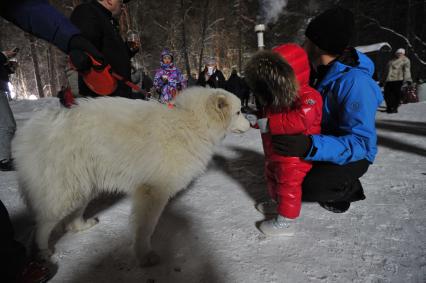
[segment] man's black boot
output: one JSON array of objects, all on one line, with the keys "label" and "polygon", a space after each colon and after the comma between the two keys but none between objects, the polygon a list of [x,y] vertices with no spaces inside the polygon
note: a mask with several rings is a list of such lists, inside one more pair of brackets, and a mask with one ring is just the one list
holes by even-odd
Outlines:
[{"label": "man's black boot", "polygon": [[15,170],[13,164],[13,159],[2,159],[4,160],[0,160],[0,171],[13,171]]}]

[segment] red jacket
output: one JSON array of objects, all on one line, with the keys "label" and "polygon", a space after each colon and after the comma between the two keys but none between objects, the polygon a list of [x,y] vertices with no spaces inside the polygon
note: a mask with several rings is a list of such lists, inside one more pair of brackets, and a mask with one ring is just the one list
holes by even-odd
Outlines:
[{"label": "red jacket", "polygon": [[304,50],[299,46],[295,44],[285,44],[273,49],[273,51],[281,55],[290,65],[293,69],[299,84],[299,88],[296,106],[291,110],[279,112],[273,112],[269,109],[264,109],[264,116],[268,119],[269,129],[268,133],[262,134],[263,146],[265,154],[265,172],[270,196],[279,202],[278,209],[278,213],[283,216],[289,218],[294,218],[298,217],[301,209],[301,197],[302,191],[301,187],[304,177],[311,168],[311,163],[297,157],[290,157],[282,156],[274,152],[271,143],[271,135],[284,134],[292,135],[299,134],[319,134],[322,115],[322,99],[319,93],[308,85],[310,70],[308,59]]}]

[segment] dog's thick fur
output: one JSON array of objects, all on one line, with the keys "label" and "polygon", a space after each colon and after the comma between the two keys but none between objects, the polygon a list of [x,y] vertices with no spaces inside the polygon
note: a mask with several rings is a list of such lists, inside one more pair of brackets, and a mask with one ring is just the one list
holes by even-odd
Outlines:
[{"label": "dog's thick fur", "polygon": [[158,258],[151,249],[151,236],[163,209],[171,197],[187,186],[192,179],[203,172],[213,153],[213,148],[229,131],[242,132],[249,129],[249,123],[240,112],[241,103],[237,97],[223,90],[192,88],[179,95],[175,103],[176,107],[172,109],[158,103],[117,98],[84,99],[71,109],[55,109],[45,110],[37,114],[22,128],[17,132],[13,145],[13,153],[17,168],[21,192],[28,206],[34,213],[37,227],[36,232],[36,242],[42,254],[49,255],[48,243],[49,235],[56,224],[69,215],[74,216],[67,227],[74,231],[85,230],[98,222],[94,219],[83,220],[82,215],[87,204],[101,192],[123,192],[133,195],[133,223],[135,227],[134,248],[141,265],[148,265],[156,263]]}]

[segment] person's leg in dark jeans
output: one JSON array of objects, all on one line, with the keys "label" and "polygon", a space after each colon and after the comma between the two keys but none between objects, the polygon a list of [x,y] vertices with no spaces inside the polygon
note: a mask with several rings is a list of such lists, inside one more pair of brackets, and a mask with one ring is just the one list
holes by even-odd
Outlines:
[{"label": "person's leg in dark jeans", "polygon": [[367,171],[370,164],[366,159],[343,165],[339,165],[327,162],[314,162],[312,168],[306,176],[302,185],[302,200],[310,202],[319,202],[325,208],[334,212],[343,212],[347,210],[352,202],[365,199],[364,192],[359,179]]},{"label": "person's leg in dark jeans", "polygon": [[24,246],[18,242],[14,240],[14,233],[12,224],[10,220],[9,215],[4,205],[0,200],[0,225],[1,229],[0,238],[0,278],[6,282],[15,282],[16,279],[19,272],[25,264],[26,255],[26,251]]},{"label": "person's leg in dark jeans", "polygon": [[401,96],[401,89],[403,82],[401,81],[393,81],[391,82],[387,82],[385,86],[384,95],[386,103],[387,109],[385,110],[389,113],[396,113],[398,108],[400,104]]},{"label": "person's leg in dark jeans", "polygon": [[29,260],[26,253],[26,248],[20,243],[14,239],[14,230],[7,210],[3,203],[0,200],[0,277],[0,281],[2,282],[33,283],[45,283],[50,277],[50,273],[48,268],[39,262]]}]

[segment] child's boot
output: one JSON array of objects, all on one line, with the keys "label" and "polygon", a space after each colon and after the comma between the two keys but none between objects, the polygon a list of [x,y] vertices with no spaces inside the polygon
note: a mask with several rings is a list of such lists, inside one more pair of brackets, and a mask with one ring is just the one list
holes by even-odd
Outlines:
[{"label": "child's boot", "polygon": [[270,200],[264,201],[259,203],[255,206],[258,211],[266,215],[276,215],[277,213],[277,208],[278,204],[275,200],[271,199]]},{"label": "child's boot", "polygon": [[270,236],[293,236],[294,234],[294,219],[292,219],[286,218],[280,215],[278,215],[278,216],[272,219],[263,221],[259,226],[259,230],[264,234]]}]

